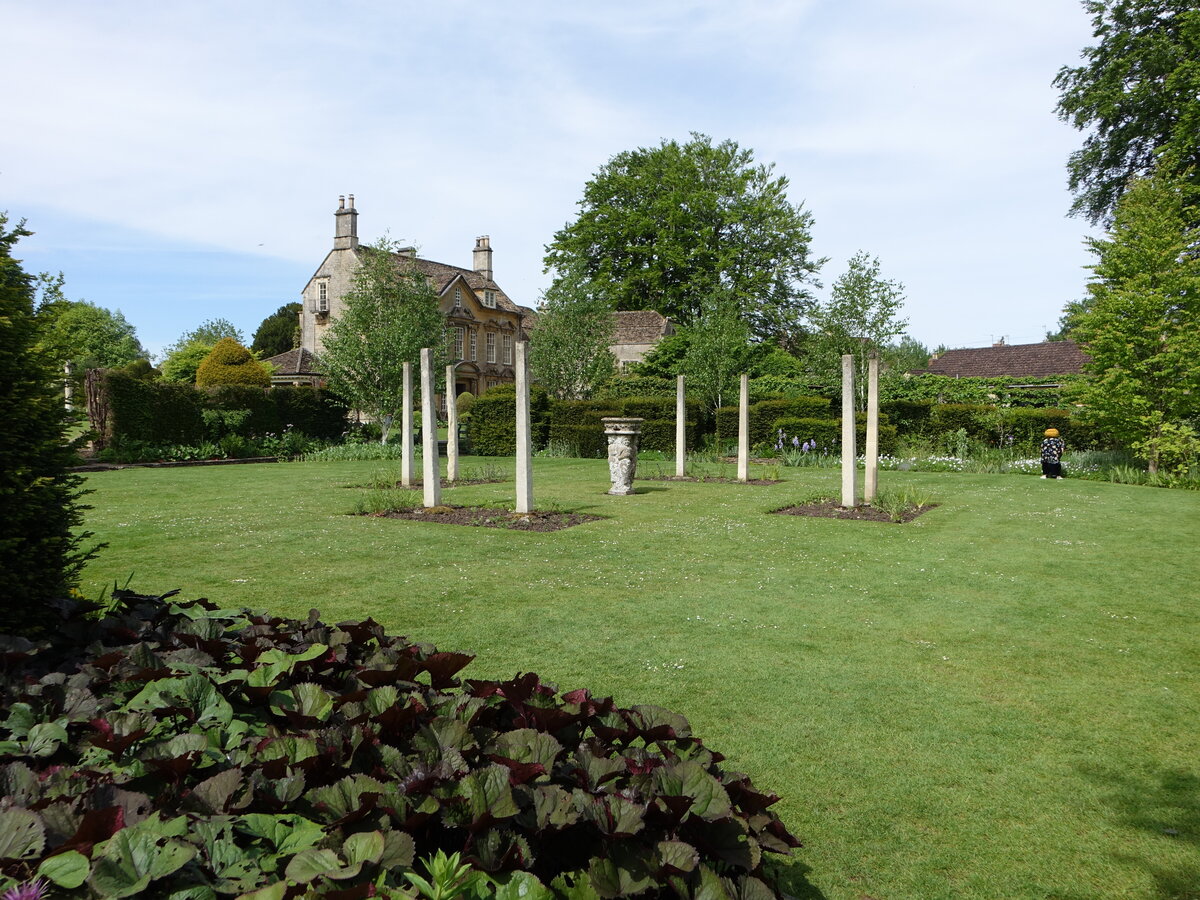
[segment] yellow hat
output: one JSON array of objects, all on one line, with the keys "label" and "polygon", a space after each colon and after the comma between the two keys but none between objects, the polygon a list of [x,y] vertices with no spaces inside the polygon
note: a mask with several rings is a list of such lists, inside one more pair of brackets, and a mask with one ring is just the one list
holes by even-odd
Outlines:
[{"label": "yellow hat", "polygon": [[1058,437],[1059,433],[1057,429],[1053,428],[1048,428],[1044,433],[1046,437]]}]

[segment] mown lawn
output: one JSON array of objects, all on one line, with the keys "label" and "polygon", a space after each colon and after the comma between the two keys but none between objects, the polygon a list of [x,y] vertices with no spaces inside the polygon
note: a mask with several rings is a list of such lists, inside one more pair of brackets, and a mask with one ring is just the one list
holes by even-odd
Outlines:
[{"label": "mown lawn", "polygon": [[[315,607],[330,621],[371,616],[395,632],[478,655],[467,676],[507,676],[532,669],[566,689],[586,686],[626,704],[655,703],[684,713],[707,743],[783,799],[777,809],[806,846],[795,854],[795,894],[831,898],[1199,898],[1200,890],[1200,493],[1016,476],[882,473],[883,487],[915,485],[942,505],[907,526],[776,516],[769,510],[839,488],[836,470],[784,469],[778,486],[643,481],[635,497],[608,497],[604,461],[536,460],[536,504],[593,512],[608,518],[561,532],[536,534],[348,516],[358,489],[387,463],[309,463],[173,469],[131,469],[90,475],[88,527],[110,545],[85,573],[88,595],[117,582],[147,593],[171,590],[298,617]],[[512,482],[446,490],[446,503],[512,504]]]}]

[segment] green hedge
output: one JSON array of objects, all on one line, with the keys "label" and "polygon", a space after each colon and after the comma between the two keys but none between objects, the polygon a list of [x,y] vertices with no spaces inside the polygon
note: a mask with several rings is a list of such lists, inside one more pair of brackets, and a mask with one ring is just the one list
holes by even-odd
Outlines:
[{"label": "green hedge", "polygon": [[896,425],[900,433],[906,436],[926,436],[930,434],[932,410],[935,404],[929,400],[917,400],[897,399],[879,403],[881,414],[886,414],[891,422]]},{"label": "green hedge", "polygon": [[612,378],[598,394],[596,399],[609,401],[653,396],[675,398],[677,388],[676,379],[651,376],[623,375]]},{"label": "green hedge", "polygon": [[235,432],[241,437],[260,437],[269,433],[278,434],[288,428],[310,437],[332,441],[345,431],[345,404],[330,392],[307,387],[278,386],[267,390],[258,387],[224,386],[203,390],[189,384],[161,381],[142,381],[117,370],[108,370],[101,381],[110,407],[108,442],[137,441],[161,445],[189,445],[222,436],[212,434],[203,414],[209,410],[230,412],[244,410],[249,413]]},{"label": "green hedge", "polygon": [[997,416],[995,407],[981,404],[953,403],[943,403],[932,406],[929,424],[934,435],[947,435],[962,429],[973,439],[993,442],[998,435],[996,430]]},{"label": "green hedge", "polygon": [[[514,384],[503,384],[483,392],[475,401],[466,423],[468,440],[474,454],[486,456],[513,456],[516,451],[516,392]],[[545,447],[550,435],[550,400],[544,389],[534,385],[530,392],[531,449],[536,450]]]},{"label": "green hedge", "polygon": [[[800,442],[816,441],[818,450],[830,453],[840,453],[841,437],[841,419],[829,419],[785,417],[773,422],[774,432],[783,431],[789,444],[792,437],[799,438]],[[896,426],[884,423],[881,416],[878,437],[880,455],[889,455],[895,452],[897,444],[898,430]],[[859,413],[856,417],[856,451],[861,455],[865,449],[866,435],[866,413]]]},{"label": "green hedge", "polygon": [[583,458],[598,458],[606,455],[606,441],[603,426],[596,424],[572,424],[552,422],[549,429],[549,438],[552,443],[563,444],[573,448],[574,455]]},{"label": "green hedge", "polygon": [[[674,455],[676,448],[676,423],[674,419],[668,420],[647,420],[642,425],[642,432],[639,444],[641,450],[655,450]],[[695,446],[695,435],[696,427],[694,422],[685,422],[685,449]]]},{"label": "green hedge", "polygon": [[[780,418],[820,419],[828,418],[831,413],[831,401],[826,397],[798,396],[765,400],[749,405],[749,434],[751,446],[774,440],[776,430],[773,423]],[[738,436],[738,406],[718,408],[716,418],[717,435],[723,440],[735,440]]]}]

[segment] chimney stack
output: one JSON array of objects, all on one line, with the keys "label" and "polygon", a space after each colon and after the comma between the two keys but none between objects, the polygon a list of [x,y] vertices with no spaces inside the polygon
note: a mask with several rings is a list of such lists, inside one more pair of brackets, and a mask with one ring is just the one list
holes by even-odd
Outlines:
[{"label": "chimney stack", "polygon": [[354,206],[354,194],[349,194],[349,208],[347,208],[345,196],[339,195],[339,207],[335,214],[335,228],[334,249],[356,249],[359,245],[357,233],[357,212]]},{"label": "chimney stack", "polygon": [[489,281],[493,281],[492,252],[489,235],[477,237],[473,255],[473,269]]}]

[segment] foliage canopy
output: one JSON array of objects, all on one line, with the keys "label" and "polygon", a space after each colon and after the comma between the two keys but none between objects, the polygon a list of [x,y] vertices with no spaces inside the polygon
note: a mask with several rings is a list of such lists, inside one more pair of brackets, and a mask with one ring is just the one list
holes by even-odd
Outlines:
[{"label": "foliage canopy", "polygon": [[298,315],[301,310],[301,303],[293,302],[282,306],[274,313],[263,320],[253,336],[251,350],[261,358],[266,358],[287,352],[298,346]]},{"label": "foliage canopy", "polygon": [[1093,222],[1111,222],[1119,200],[1131,178],[1148,175],[1156,166],[1178,174],[1189,171],[1192,183],[1200,183],[1200,9],[1194,0],[1084,0],[1083,6],[1091,16],[1096,44],[1083,50],[1084,65],[1061,68],[1053,84],[1061,91],[1057,109],[1059,117],[1080,130],[1090,130],[1081,149],[1071,153],[1068,163],[1069,185],[1076,196],[1071,211]]},{"label": "foliage canopy", "polygon": [[692,325],[716,299],[732,301],[757,337],[791,340],[810,301],[809,288],[822,261],[810,256],[812,215],[787,199],[788,178],[773,175],[773,165],[755,165],[753,152],[728,139],[715,144],[709,136],[694,132],[687,143],[663,140],[659,146],[618,153],[585,185],[578,218],[558,231],[546,250],[545,267],[558,273],[579,272],[593,294],[606,296],[617,310],[655,309],[679,325]]},{"label": "foliage canopy", "polygon": [[445,354],[444,321],[438,306],[438,298],[427,278],[397,255],[399,245],[385,237],[359,251],[360,262],[351,290],[343,299],[343,309],[327,330],[318,364],[331,389],[381,424],[382,440],[386,442],[392,421],[403,408],[403,363],[411,363],[414,387],[419,382],[419,350],[431,347],[435,352],[435,373],[440,373]]},{"label": "foliage canopy", "polygon": [[1093,415],[1146,460],[1154,473],[1167,455],[1169,464],[1182,464],[1195,449],[1195,435],[1188,426],[1200,412],[1200,257],[1200,228],[1196,211],[1197,189],[1182,178],[1159,175],[1134,181],[1118,205],[1114,223],[1107,237],[1089,240],[1090,249],[1097,257],[1089,287],[1092,299],[1075,332],[1091,357],[1088,368],[1096,377],[1083,385],[1083,399]]},{"label": "foliage canopy", "polygon": [[265,367],[251,354],[249,350],[232,338],[227,337],[219,340],[200,364],[196,373],[196,383],[198,387],[213,387],[221,385],[241,385],[266,387],[270,385],[270,377]]},{"label": "foliage canopy", "polygon": [[614,336],[613,310],[608,300],[589,291],[586,284],[569,277],[559,277],[547,290],[538,309],[538,322],[530,344],[530,367],[532,375],[557,400],[578,400],[590,398],[597,388],[611,378],[615,370],[615,358],[611,350]]}]

